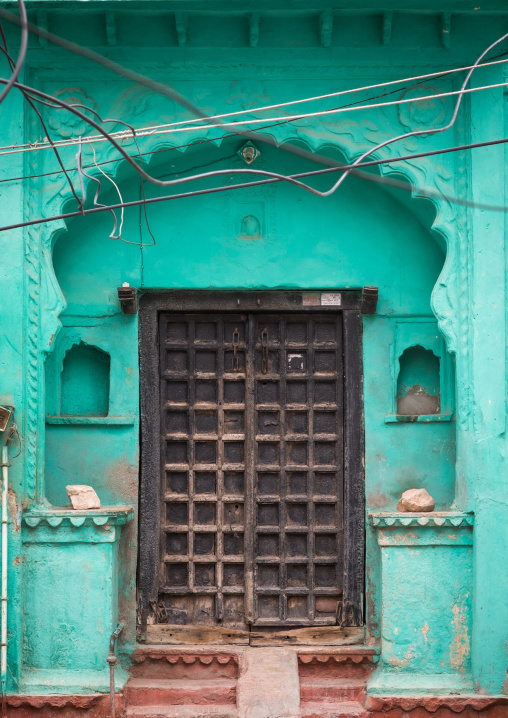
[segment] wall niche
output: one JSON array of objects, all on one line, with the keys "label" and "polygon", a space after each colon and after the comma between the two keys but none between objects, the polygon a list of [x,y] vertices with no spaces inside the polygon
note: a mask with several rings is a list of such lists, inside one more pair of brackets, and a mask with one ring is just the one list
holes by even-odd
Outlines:
[{"label": "wall niche", "polygon": [[72,346],[65,354],[60,379],[61,399],[60,416],[107,416],[109,411],[110,377],[111,360],[109,354],[93,346],[81,342]]},{"label": "wall niche", "polygon": [[419,345],[406,348],[399,359],[400,368],[397,383],[397,415],[428,415],[440,413],[440,359],[430,350]]},{"label": "wall niche", "polygon": [[404,422],[427,422],[452,421],[454,417],[454,370],[452,357],[447,353],[444,340],[438,329],[437,322],[428,318],[396,319],[394,326],[394,338],[392,348],[392,369],[393,387],[391,412],[385,418],[385,423]]}]

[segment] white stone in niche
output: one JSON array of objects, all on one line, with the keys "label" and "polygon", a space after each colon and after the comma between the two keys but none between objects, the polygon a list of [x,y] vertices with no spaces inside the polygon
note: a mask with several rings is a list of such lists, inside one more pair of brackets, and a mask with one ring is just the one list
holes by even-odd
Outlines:
[{"label": "white stone in niche", "polygon": [[95,491],[92,487],[85,485],[68,485],[66,488],[72,508],[76,510],[80,510],[97,509],[101,507],[100,499]]}]

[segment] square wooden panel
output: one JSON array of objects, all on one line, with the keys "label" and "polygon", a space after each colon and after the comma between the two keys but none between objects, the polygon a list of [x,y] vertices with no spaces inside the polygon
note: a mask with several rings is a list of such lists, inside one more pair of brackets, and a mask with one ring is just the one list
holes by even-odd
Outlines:
[{"label": "square wooden panel", "polygon": [[[256,431],[254,499],[256,504],[254,530],[254,625],[323,625],[336,623],[336,616],[324,614],[316,608],[316,597],[323,595],[339,596],[342,592],[343,542],[342,526],[343,460],[343,368],[341,316],[329,317],[293,315],[274,317],[255,316],[254,345],[254,426]],[[326,555],[322,555],[324,545],[319,532],[327,531]],[[268,532],[278,529],[278,536]],[[320,554],[316,554],[316,538]]]},{"label": "square wooden panel", "polygon": [[[160,528],[160,571],[159,604],[163,606],[164,619],[168,623],[202,625],[219,624],[245,626],[244,604],[245,458],[245,365],[247,316],[197,315],[162,315],[160,319],[161,385],[161,410],[165,418],[162,435],[165,479]],[[230,593],[240,594],[235,602],[230,600]]]},{"label": "square wooden panel", "polygon": [[180,625],[279,626],[334,625],[338,615],[322,610],[323,596],[339,597],[343,587],[343,379],[342,314],[178,314],[164,313],[159,316],[161,429],[161,494],[158,608],[156,620]]}]

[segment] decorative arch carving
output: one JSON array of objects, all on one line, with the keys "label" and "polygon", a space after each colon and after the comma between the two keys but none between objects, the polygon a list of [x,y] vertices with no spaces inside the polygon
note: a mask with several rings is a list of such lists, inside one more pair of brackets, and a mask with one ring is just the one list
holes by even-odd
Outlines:
[{"label": "decorative arch carving", "polygon": [[[463,210],[439,194],[463,194],[466,186],[466,170],[462,163],[455,166],[453,155],[443,155],[438,164],[434,158],[420,158],[408,161],[379,165],[381,176],[395,175],[406,180],[410,185],[412,198],[427,198],[434,207],[435,217],[431,228],[446,246],[446,259],[432,294],[431,304],[450,353],[455,354],[459,336],[463,346],[467,346],[467,321],[464,296],[467,292],[466,252],[461,250],[459,239],[465,232],[465,215]],[[26,259],[28,271],[28,291],[27,400],[29,425],[41,425],[40,402],[40,388],[41,356],[51,351],[52,344],[61,327],[60,316],[67,306],[53,269],[52,250],[56,239],[67,228],[64,221],[26,228]],[[415,118],[410,105],[397,118],[392,108],[380,112],[378,124],[359,115],[347,119],[344,115],[305,119],[272,128],[269,133],[278,146],[288,142],[304,143],[314,153],[333,147],[349,162],[388,138],[406,131]],[[29,214],[36,217],[41,211],[48,215],[61,214],[71,198],[65,178],[56,174],[45,186],[43,209],[35,199],[29,202]],[[139,126],[146,107],[150,106],[150,92],[130,88],[112,103],[111,113]],[[141,152],[145,153],[144,165],[156,151],[173,147],[183,152],[186,148],[179,148],[175,135],[153,135],[138,139]],[[388,159],[418,151],[421,146],[411,139],[406,139],[372,152],[372,159]],[[35,439],[27,441],[28,492],[35,496],[37,468]],[[215,127],[205,132],[195,131],[185,135],[185,145],[205,139],[218,146],[222,143]],[[95,146],[97,160],[102,162],[116,158],[116,150],[106,142]],[[114,180],[118,175],[123,162],[116,162],[103,168]],[[86,165],[93,161],[91,150],[83,144],[83,160]],[[241,94],[228,101],[243,110],[244,104]],[[418,190],[423,187],[431,189],[437,195],[429,198]],[[175,108],[174,120],[183,119],[187,114]],[[434,109],[437,117],[443,113],[440,105]],[[90,182],[85,176],[85,191]],[[427,105],[425,113],[433,112]],[[123,129],[119,125],[109,130]]]}]

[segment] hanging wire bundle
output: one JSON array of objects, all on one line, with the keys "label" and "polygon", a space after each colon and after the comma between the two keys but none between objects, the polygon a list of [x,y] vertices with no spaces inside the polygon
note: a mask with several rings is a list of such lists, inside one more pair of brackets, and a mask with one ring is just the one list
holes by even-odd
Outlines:
[{"label": "hanging wire bundle", "polygon": [[[3,32],[3,51],[8,60],[12,73],[10,79],[0,78],[4,88],[0,96],[0,104],[13,88],[19,89],[36,112],[46,133],[47,142],[34,146],[29,144],[0,148],[0,154],[52,149],[63,172],[78,203],[76,211],[0,227],[1,231],[109,210],[114,216],[114,226],[109,238],[122,240],[123,209],[141,204],[145,207],[151,203],[251,187],[276,182],[286,182],[320,197],[327,197],[335,193],[350,173],[371,182],[384,184],[429,197],[440,197],[457,204],[504,212],[508,209],[504,206],[478,203],[421,187],[409,187],[406,182],[366,172],[362,168],[504,143],[508,138],[417,153],[384,159],[366,161],[367,157],[387,146],[405,139],[444,132],[454,126],[465,94],[508,85],[506,82],[470,88],[466,87],[473,74],[488,53],[508,38],[507,32],[483,51],[474,63],[470,66],[357,88],[235,112],[210,116],[171,86],[159,82],[119,64],[90,49],[69,41],[28,22],[23,0],[18,0],[20,18],[0,8],[0,16],[21,26],[20,51],[15,65],[9,53]],[[278,125],[307,118],[396,105],[423,100],[426,96],[369,104],[365,103],[408,88],[402,87],[339,107],[315,112],[268,118],[250,118],[240,121],[222,122],[226,118],[288,106],[408,82],[420,84],[430,77],[436,78],[468,70],[459,90],[432,95],[430,99],[457,96],[451,120],[444,126],[408,132],[385,140],[362,154],[352,164],[346,164],[287,142],[280,145],[272,135],[242,127],[254,124],[272,122]],[[29,32],[82,57],[89,59],[126,78],[173,100],[193,114],[195,118],[137,129],[120,120],[102,119],[96,111],[86,105],[68,104],[59,98],[17,81],[26,56],[27,38]],[[289,175],[252,168],[217,169],[166,180],[149,174],[142,166],[142,156],[137,139],[142,136],[211,129],[227,129],[226,137],[236,136],[275,147],[279,150],[322,165],[327,168]],[[34,106],[35,102],[72,113],[99,133],[78,139],[53,142],[40,114]],[[124,203],[117,184],[98,165],[124,160],[139,174],[142,198]],[[149,198],[145,196],[144,181],[160,187],[173,187],[205,179],[247,175],[263,179]],[[95,168],[114,184],[120,200],[117,204],[105,205],[99,202],[101,184],[99,179],[86,173],[82,161],[82,142],[87,142],[93,150],[94,162],[85,168]],[[79,197],[58,153],[58,148],[77,144],[77,170],[82,193]],[[120,155],[119,159],[98,163],[91,143],[108,141]],[[341,176],[326,190],[319,190],[301,180],[330,172],[340,172]],[[86,199],[84,177],[97,184],[93,207],[85,209]],[[139,164],[119,143],[131,136],[136,145]],[[127,127],[126,131],[109,133],[101,126],[107,123],[117,123]],[[179,147],[209,142],[216,142],[218,138],[209,138]],[[496,59],[484,65],[500,64],[508,61]],[[119,226],[114,212],[119,209],[122,213]],[[260,129],[265,130],[275,125],[264,125]],[[98,120],[88,116],[87,112],[93,114]],[[150,235],[155,242],[146,218]]]}]

